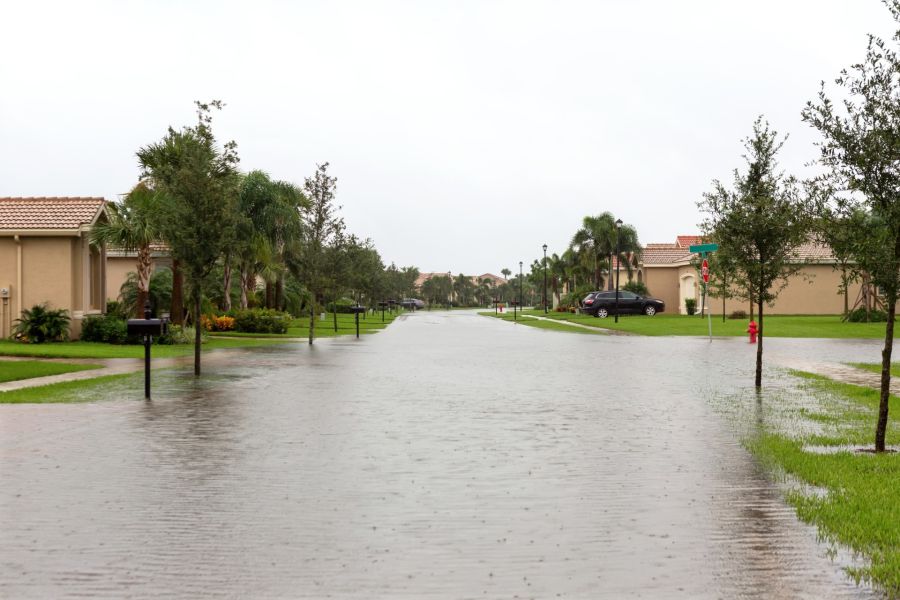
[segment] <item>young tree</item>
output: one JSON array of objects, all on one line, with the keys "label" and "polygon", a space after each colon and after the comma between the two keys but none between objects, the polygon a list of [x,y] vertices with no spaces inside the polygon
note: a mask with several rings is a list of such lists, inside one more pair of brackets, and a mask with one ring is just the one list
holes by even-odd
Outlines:
[{"label": "young tree", "polygon": [[227,240],[228,219],[234,214],[233,204],[237,201],[237,155],[235,142],[229,142],[219,149],[212,131],[211,109],[221,109],[223,105],[219,100],[208,103],[197,102],[198,124],[193,127],[186,127],[179,131],[169,128],[167,135],[159,142],[141,148],[137,154],[144,176],[151,179],[155,188],[161,192],[164,200],[160,215],[165,238],[189,278],[193,308],[195,332],[194,374],[199,376],[201,368],[200,356],[201,338],[200,316],[203,282],[223,253]]},{"label": "young tree", "polygon": [[785,286],[789,277],[803,267],[794,258],[796,249],[807,240],[808,224],[808,211],[797,190],[795,180],[777,171],[776,155],[783,144],[760,116],[754,123],[753,136],[745,140],[747,169],[746,173],[734,171],[733,189],[729,189],[717,180],[713,182],[714,191],[704,194],[704,200],[697,205],[708,215],[700,226],[707,238],[719,240],[720,259],[732,262],[740,280],[746,283],[757,302],[758,314],[758,328],[755,386],[761,388],[764,326],[763,308],[765,304],[771,305]]},{"label": "young tree", "polygon": [[[855,263],[883,292],[888,315],[882,357],[880,399],[875,439],[876,452],[885,452],[891,377],[890,371],[897,301],[900,288],[900,171],[898,167],[898,149],[900,145],[900,58],[900,28],[889,43],[870,35],[865,60],[842,72],[835,82],[842,91],[842,100],[836,104],[827,97],[824,81],[816,101],[809,102],[803,112],[803,119],[821,132],[819,163],[830,171],[814,182],[814,186],[824,191],[819,197],[829,199],[830,209],[847,218],[861,211],[868,217],[847,220],[855,225],[844,234]],[[886,0],[886,4],[896,23],[900,24],[900,0]]]},{"label": "young tree", "polygon": [[288,265],[298,278],[304,281],[311,294],[309,309],[310,322],[309,331],[309,344],[313,345],[315,325],[316,303],[323,301],[328,282],[326,256],[328,247],[343,234],[344,226],[343,220],[335,215],[339,208],[334,205],[337,178],[328,175],[328,162],[317,166],[314,176],[305,180],[304,188],[308,202],[301,214],[303,233],[296,252],[292,252],[288,260]]},{"label": "young tree", "polygon": [[111,246],[128,252],[135,251],[137,255],[136,273],[137,293],[134,312],[135,318],[141,318],[150,292],[150,280],[152,268],[151,245],[162,241],[162,232],[159,220],[159,203],[156,193],[144,182],[140,182],[132,189],[121,203],[110,203],[106,209],[110,220],[97,223],[91,233],[92,243],[105,243]]}]

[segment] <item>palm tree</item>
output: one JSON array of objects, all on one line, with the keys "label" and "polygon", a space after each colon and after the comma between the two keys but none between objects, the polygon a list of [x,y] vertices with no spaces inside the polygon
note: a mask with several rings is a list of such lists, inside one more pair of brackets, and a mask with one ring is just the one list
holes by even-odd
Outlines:
[{"label": "palm tree", "polygon": [[501,273],[506,281],[507,279],[508,281],[508,276],[512,274],[511,270],[507,268],[503,268],[502,270],[501,268]]},{"label": "palm tree", "polygon": [[158,195],[144,182],[140,182],[127,194],[121,203],[112,203],[107,206],[108,221],[97,223],[91,233],[91,242],[97,244],[105,244],[129,252],[136,251],[137,255],[136,269],[138,294],[134,316],[142,316],[144,305],[149,298],[150,278],[152,267],[151,245],[162,241],[162,233],[158,218]]},{"label": "palm tree", "polygon": [[583,262],[591,265],[595,280],[596,289],[602,289],[602,280],[603,260],[608,258],[611,272],[611,257],[614,253],[616,229],[614,216],[610,212],[605,212],[596,217],[590,216],[583,217],[582,228],[575,233],[570,244],[580,256]]}]

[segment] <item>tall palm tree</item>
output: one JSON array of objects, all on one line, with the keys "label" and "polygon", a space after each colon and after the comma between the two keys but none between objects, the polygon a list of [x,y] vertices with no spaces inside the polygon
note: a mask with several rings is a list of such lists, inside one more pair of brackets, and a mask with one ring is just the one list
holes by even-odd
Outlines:
[{"label": "tall palm tree", "polygon": [[107,206],[108,221],[96,223],[91,233],[91,242],[97,244],[105,244],[129,252],[137,252],[136,270],[138,295],[135,310],[135,316],[139,317],[143,315],[144,306],[149,297],[150,281],[152,266],[151,245],[162,241],[162,233],[158,218],[158,195],[146,182],[140,182],[127,194],[121,203],[112,203]]},{"label": "tall palm tree", "polygon": [[501,273],[506,281],[507,280],[510,274],[511,276],[512,272],[511,270],[507,268],[503,268],[502,270],[501,268]]}]

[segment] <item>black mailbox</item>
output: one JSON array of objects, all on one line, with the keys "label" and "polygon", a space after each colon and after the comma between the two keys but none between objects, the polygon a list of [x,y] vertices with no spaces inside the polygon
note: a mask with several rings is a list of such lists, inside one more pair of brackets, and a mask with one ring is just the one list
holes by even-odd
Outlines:
[{"label": "black mailbox", "polygon": [[127,322],[127,335],[154,336],[158,337],[167,333],[167,321],[160,319],[129,319]]},{"label": "black mailbox", "polygon": [[361,313],[365,313],[367,309],[366,308],[365,306],[350,306],[350,312],[359,314]]}]

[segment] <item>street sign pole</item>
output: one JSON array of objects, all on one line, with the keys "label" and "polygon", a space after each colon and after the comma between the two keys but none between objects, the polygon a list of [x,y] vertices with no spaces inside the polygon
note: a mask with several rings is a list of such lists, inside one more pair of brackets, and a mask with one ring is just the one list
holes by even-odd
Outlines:
[{"label": "street sign pole", "polygon": [[[693,253],[699,253],[703,259],[701,273],[704,281],[703,290],[703,296],[701,310],[701,316],[704,309],[705,311],[705,305],[709,276],[709,271],[707,257],[708,253],[717,251],[719,247],[718,244],[712,243],[689,246],[689,251]],[[707,312],[708,320],[709,341],[712,342],[711,317],[711,312]]]}]

